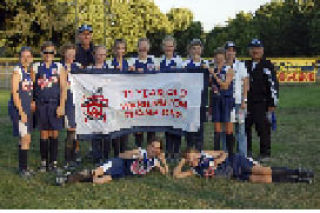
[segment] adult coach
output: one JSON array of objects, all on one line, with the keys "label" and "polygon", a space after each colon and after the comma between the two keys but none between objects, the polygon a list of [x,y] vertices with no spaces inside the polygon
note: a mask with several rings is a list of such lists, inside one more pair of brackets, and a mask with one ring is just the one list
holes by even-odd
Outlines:
[{"label": "adult coach", "polygon": [[269,113],[274,111],[278,101],[278,84],[275,73],[273,64],[268,60],[264,56],[264,47],[262,42],[257,39],[253,39],[249,45],[249,53],[252,59],[246,61],[246,65],[249,76],[249,84],[247,114],[246,123],[247,145],[248,156],[252,156],[252,133],[251,128],[254,123],[260,139],[260,161],[266,161],[270,160],[271,150],[271,127],[270,122],[267,118]]},{"label": "adult coach", "polygon": [[226,64],[227,68],[233,68],[234,72],[234,79],[233,77],[234,84],[233,91],[233,95],[235,102],[235,112],[236,116],[235,125],[235,135],[237,142],[237,152],[242,155],[246,157],[247,155],[247,141],[245,133],[245,117],[247,105],[247,101],[248,79],[248,75],[247,70],[244,63],[236,59],[236,45],[233,41],[229,41],[225,43],[226,59]]},{"label": "adult coach", "polygon": [[92,36],[93,30],[91,26],[89,25],[81,25],[81,26],[78,31],[78,38],[80,41],[76,48],[76,59],[75,61],[80,63],[84,68],[94,63],[94,59],[93,54],[94,46],[92,42]]}]

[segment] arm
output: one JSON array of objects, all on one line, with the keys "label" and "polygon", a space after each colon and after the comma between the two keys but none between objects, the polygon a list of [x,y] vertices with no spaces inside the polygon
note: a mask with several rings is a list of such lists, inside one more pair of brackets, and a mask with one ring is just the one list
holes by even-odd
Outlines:
[{"label": "arm", "polygon": [[167,166],[166,161],[164,153],[161,153],[159,157],[160,162],[164,165],[162,167],[159,162],[159,164],[157,165],[155,166],[159,168],[160,173],[164,175],[168,173],[169,171],[168,164]]},{"label": "arm", "polygon": [[140,157],[140,151],[137,149],[133,149],[135,150],[128,150],[123,153],[121,153],[119,154],[119,158],[126,159],[135,159]]},{"label": "arm", "polygon": [[202,152],[204,152],[210,155],[214,158],[214,161],[216,166],[220,164],[225,161],[226,157],[227,159],[227,154],[223,151],[217,151],[205,150]]},{"label": "arm", "polygon": [[57,109],[57,116],[60,117],[64,115],[65,113],[65,104],[67,96],[67,71],[62,67],[61,66],[60,79],[60,104],[58,108]]},{"label": "arm", "polygon": [[267,83],[268,87],[269,88],[266,88],[268,92],[267,103],[268,107],[268,111],[270,112],[274,111],[276,106],[277,106],[279,94],[278,92],[279,90],[279,85],[276,77],[276,73],[274,67],[274,65],[269,61],[267,62],[269,63],[268,65],[265,69],[267,70],[263,72],[267,75],[268,81]]},{"label": "arm", "polygon": [[22,122],[25,123],[27,122],[27,116],[25,112],[23,110],[22,106],[21,101],[18,90],[19,90],[20,73],[18,71],[14,71],[12,77],[12,89],[13,101],[15,106],[18,110]]},{"label": "arm", "polygon": [[234,70],[233,69],[229,69],[226,75],[226,81],[224,82],[220,80],[220,83],[219,83],[222,89],[227,90],[229,87],[233,79],[234,74]]},{"label": "arm", "polygon": [[182,168],[185,164],[186,160],[183,158],[182,158],[178,165],[174,170],[173,173],[173,177],[176,178],[180,179],[189,177],[194,175],[192,171],[190,170],[183,172],[182,173]]}]

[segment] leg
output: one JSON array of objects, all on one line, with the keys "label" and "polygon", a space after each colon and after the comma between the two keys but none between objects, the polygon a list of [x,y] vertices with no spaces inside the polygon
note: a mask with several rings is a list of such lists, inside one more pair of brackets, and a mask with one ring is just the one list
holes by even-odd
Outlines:
[{"label": "leg", "polygon": [[147,132],[147,144],[149,144],[153,141],[155,140],[156,136],[156,132]]},{"label": "leg", "polygon": [[181,140],[181,135],[172,135],[173,137],[174,155],[174,158],[177,159],[179,159],[180,152]]},{"label": "leg", "polygon": [[59,132],[56,130],[52,130],[54,131],[49,131],[50,150],[50,159],[49,163],[52,164],[53,168],[53,169],[57,167],[57,163],[58,147],[58,136]]},{"label": "leg", "polygon": [[49,132],[46,130],[41,130],[40,133],[40,147],[41,165],[40,170],[41,172],[45,172],[47,170],[48,162],[48,150],[49,136]]},{"label": "leg", "polygon": [[258,165],[260,166],[253,166],[251,173],[252,171],[252,175],[271,175],[272,173],[272,169],[269,167],[265,167]]},{"label": "leg", "polygon": [[269,125],[266,116],[266,106],[264,102],[256,104],[255,103],[255,108],[253,116],[254,116],[254,122],[256,126],[256,129],[260,138],[260,156],[263,157],[270,157],[270,138],[268,134],[268,133],[270,130],[270,123]]},{"label": "leg", "polygon": [[102,158],[102,139],[93,139],[92,142],[92,148],[93,162],[95,163],[99,163]]},{"label": "leg", "polygon": [[246,116],[245,123],[245,131],[247,139],[247,155],[248,157],[252,157],[252,129],[253,121],[253,117],[251,113],[251,112],[248,111],[247,118]]},{"label": "leg", "polygon": [[172,134],[167,132],[165,132],[166,142],[166,150],[167,158],[170,159],[174,156],[172,156],[173,154],[173,143],[174,145],[173,141],[174,139]]},{"label": "leg", "polygon": [[229,122],[227,122],[226,124],[225,122],[226,132],[226,144],[229,156],[232,156],[234,153],[234,144],[233,127],[233,123]]},{"label": "leg", "polygon": [[124,135],[120,137],[120,153],[121,153],[125,152],[127,148],[125,147],[127,147],[128,139],[128,135]]},{"label": "leg", "polygon": [[142,147],[143,137],[143,132],[138,132],[136,133],[135,134],[135,143],[137,147]]},{"label": "leg", "polygon": [[272,176],[270,175],[252,175],[249,177],[249,181],[255,183],[272,183]]},{"label": "leg", "polygon": [[104,159],[108,159],[109,157],[109,153],[111,150],[111,146],[112,140],[110,139],[106,139],[106,138],[102,140],[103,146],[103,155]]},{"label": "leg", "polygon": [[75,150],[74,151],[75,146],[74,148],[75,135],[75,131],[73,131],[69,129],[67,131],[67,137],[65,141],[65,159],[66,163],[69,163],[70,161],[74,160],[74,156]]},{"label": "leg", "polygon": [[112,139],[112,144],[114,151],[114,157],[118,157],[120,152],[120,138],[115,138],[117,139]]},{"label": "leg", "polygon": [[214,125],[214,150],[220,150],[220,143],[221,127],[221,123],[219,122],[215,122]]},{"label": "leg", "polygon": [[101,177],[93,177],[93,183],[99,184],[103,184],[108,183],[112,181],[112,179],[110,175],[105,175]]},{"label": "leg", "polygon": [[19,171],[27,171],[28,167],[27,164],[28,166],[27,160],[28,162],[28,151],[30,147],[31,137],[31,135],[29,134],[27,134],[22,137],[21,137],[20,141],[19,150]]}]

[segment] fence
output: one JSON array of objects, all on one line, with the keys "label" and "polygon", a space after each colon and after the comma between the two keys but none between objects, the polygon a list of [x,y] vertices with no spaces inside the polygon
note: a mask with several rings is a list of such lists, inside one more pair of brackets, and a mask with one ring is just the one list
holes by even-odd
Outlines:
[{"label": "fence", "polygon": [[[317,81],[317,76],[320,77],[320,58],[269,58],[275,65],[277,72],[278,79],[280,83],[313,83]],[[14,66],[18,63],[18,58],[0,58],[0,89],[10,89],[11,85],[11,77],[13,70]],[[34,61],[41,61],[37,57]],[[59,61],[58,57],[56,60]]]}]

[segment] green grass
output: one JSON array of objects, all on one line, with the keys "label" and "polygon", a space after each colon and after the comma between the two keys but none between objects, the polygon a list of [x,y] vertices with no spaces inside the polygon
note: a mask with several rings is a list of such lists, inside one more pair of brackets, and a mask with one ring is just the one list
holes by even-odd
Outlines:
[{"label": "green grass", "polygon": [[[6,91],[0,91],[0,175],[0,208],[18,209],[25,208],[35,208],[62,209],[67,208],[90,209],[121,208],[125,209],[146,208],[156,209],[171,208],[198,208],[202,209],[213,208],[286,208],[309,209],[320,208],[320,191],[319,180],[320,166],[319,162],[320,140],[320,91],[319,84],[314,85],[280,87],[280,105],[277,110],[278,130],[272,134],[272,153],[273,159],[269,165],[276,166],[287,166],[294,168],[301,166],[315,170],[315,183],[311,185],[303,184],[257,184],[219,179],[208,180],[195,177],[177,181],[170,176],[161,176],[157,173],[153,173],[143,178],[133,177],[118,180],[106,185],[95,185],[88,183],[75,184],[62,187],[54,186],[54,174],[38,174],[32,179],[28,181],[21,179],[17,174],[17,139],[11,136],[11,124],[7,114],[6,104],[10,94]],[[39,165],[39,135],[36,131],[33,135],[29,164],[33,169]],[[205,126],[205,148],[210,150],[213,146],[213,124],[208,122]],[[62,132],[60,138],[59,159],[63,163],[63,142],[66,132]],[[259,151],[258,139],[255,135],[253,145],[255,157]],[[82,145],[82,152],[87,152],[88,142]],[[130,146],[133,147],[133,138],[130,136]]]}]

